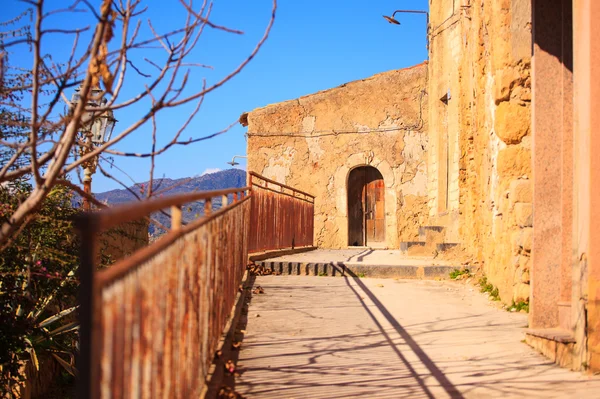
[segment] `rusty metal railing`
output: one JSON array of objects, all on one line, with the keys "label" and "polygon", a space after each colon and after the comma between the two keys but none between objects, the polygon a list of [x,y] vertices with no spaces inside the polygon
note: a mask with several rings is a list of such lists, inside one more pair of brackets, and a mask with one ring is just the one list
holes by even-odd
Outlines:
[{"label": "rusty metal railing", "polygon": [[[126,398],[143,397],[184,398],[199,397],[205,387],[205,379],[221,334],[233,306],[247,261],[250,214],[250,187],[228,190],[186,194],[122,206],[84,215],[79,221],[82,242],[80,276],[81,280],[80,309],[80,366],[79,398]],[[97,271],[95,249],[99,233],[123,223],[138,220],[154,212],[171,208],[171,229],[155,242],[108,268]],[[204,216],[185,225],[182,221],[182,205],[200,200],[205,201]],[[222,197],[222,208],[212,211],[212,199]],[[233,196],[233,202],[228,205],[228,196]]]},{"label": "rusty metal railing", "polygon": [[249,172],[249,184],[252,190],[251,205],[251,215],[249,245],[249,252],[253,253],[283,249],[290,249],[313,246],[314,227],[314,196],[310,194],[266,178],[253,172]]}]

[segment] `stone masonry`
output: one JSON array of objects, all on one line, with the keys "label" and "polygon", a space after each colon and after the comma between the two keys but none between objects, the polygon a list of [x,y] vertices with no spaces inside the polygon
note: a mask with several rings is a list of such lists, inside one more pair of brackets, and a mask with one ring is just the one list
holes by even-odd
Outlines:
[{"label": "stone masonry", "polygon": [[280,182],[308,192],[316,196],[315,211],[315,244],[324,248],[343,248],[348,246],[348,221],[347,182],[350,171],[357,167],[368,165],[375,167],[383,176],[385,187],[385,246],[398,249],[400,241],[410,241],[418,237],[418,228],[427,222],[427,153],[428,143],[427,92],[427,62],[411,68],[387,72],[293,100],[267,106],[242,115],[241,123],[248,126],[248,169]]},{"label": "stone masonry", "polygon": [[446,226],[451,241],[469,243],[464,249],[483,266],[483,270],[492,284],[498,287],[501,299],[506,303],[528,301],[530,277],[529,271],[532,240],[531,126],[531,5],[529,0],[456,1],[450,0],[430,0],[431,23],[430,30],[429,94],[430,130],[429,173],[428,186],[431,224]]}]

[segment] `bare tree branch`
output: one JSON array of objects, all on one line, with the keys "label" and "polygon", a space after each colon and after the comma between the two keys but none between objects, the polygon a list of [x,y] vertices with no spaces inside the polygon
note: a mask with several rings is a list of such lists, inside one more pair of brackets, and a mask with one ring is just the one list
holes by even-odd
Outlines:
[{"label": "bare tree branch", "polygon": [[100,208],[107,208],[108,206],[97,200],[93,195],[86,193],[83,189],[67,180],[61,179],[57,179],[55,184],[64,186],[76,192],[80,196],[85,198],[92,203]]},{"label": "bare tree branch", "polygon": [[39,0],[36,5],[36,13],[35,32],[32,76],[33,80],[32,89],[32,105],[31,128],[30,136],[31,148],[31,170],[35,178],[36,185],[39,186],[42,182],[37,161],[37,149],[38,127],[38,110],[39,88],[39,73],[41,54],[41,29],[43,13],[42,12],[42,1]]},{"label": "bare tree branch", "polygon": [[[81,91],[81,100],[75,108],[73,116],[61,138],[57,145],[56,151],[50,162],[46,173],[42,182],[35,187],[27,199],[16,209],[7,222],[3,223],[0,229],[0,245],[7,241],[16,232],[28,216],[37,208],[47,195],[59,176],[64,173],[63,168],[67,160],[84,115],[85,103],[91,90],[93,77],[91,70],[91,63],[83,83]],[[110,7],[104,7],[102,17],[97,26],[93,41],[92,47],[93,61],[97,58],[100,47],[103,41],[106,28],[109,22],[108,15],[110,12]]]},{"label": "bare tree branch", "polygon": [[[135,199],[141,202],[143,200],[140,195],[139,195],[121,181],[108,172],[103,168],[99,164],[99,168],[102,174],[108,178],[116,182],[129,192],[129,193],[133,195]],[[146,217],[146,220],[156,225],[165,231],[169,231],[169,228],[165,227],[162,223],[150,217]],[[170,215],[163,210],[159,211],[159,212],[166,216],[170,217]]]},{"label": "bare tree branch", "polygon": [[[262,37],[238,65],[209,86],[204,82],[201,88],[190,87],[198,70],[211,67],[192,57],[206,27],[232,34],[243,34],[240,30],[217,24],[210,19],[213,3],[206,0],[195,6],[192,0],[180,0],[178,6],[182,6],[186,16],[172,29],[159,33],[158,25],[149,20],[141,24],[147,8],[142,0],[100,0],[100,8],[85,0],[72,0],[64,6],[51,8],[44,0],[26,0],[34,12],[24,13],[33,17],[30,34],[28,25],[13,30],[21,33],[2,45],[3,50],[28,47],[32,62],[31,70],[16,69],[10,85],[4,84],[6,76],[0,76],[0,106],[25,116],[21,121],[1,121],[8,127],[23,130],[26,134],[15,140],[0,137],[0,141],[10,153],[0,167],[0,183],[32,176],[36,186],[0,228],[0,246],[5,245],[35,213],[55,184],[66,185],[81,195],[76,184],[67,180],[67,175],[74,172],[80,178],[82,168],[94,164],[106,154],[150,159],[148,197],[160,193],[154,183],[157,157],[176,146],[187,145],[210,139],[228,131],[235,123],[222,131],[201,137],[181,138],[201,108],[205,96],[231,80],[254,58],[267,39],[274,23],[277,1],[272,0],[272,12]],[[85,134],[97,119],[108,113],[144,109],[136,118],[105,143],[91,144]],[[131,153],[118,148],[119,143],[146,125],[150,125],[150,153]],[[193,108],[179,126],[166,133],[158,128],[161,111],[192,103]],[[54,40],[68,40],[72,50],[64,59],[55,60],[44,52],[45,45]],[[71,13],[88,17],[76,19],[75,27],[58,26],[44,22],[49,16]],[[80,85],[78,102],[71,104],[69,90]],[[141,76],[144,82],[141,86],[128,78],[133,73]],[[141,61],[153,67],[148,71],[138,68]],[[101,87],[102,93],[92,99],[92,92]],[[21,93],[27,93],[28,102],[19,100]],[[86,31],[92,32],[90,39],[82,40]],[[101,172],[115,180],[99,163]],[[2,54],[2,66],[9,61]]]},{"label": "bare tree branch", "polygon": [[[173,146],[178,145],[188,145],[211,139],[218,136],[228,132],[228,131],[239,123],[235,121],[224,129],[220,131],[202,137],[196,138],[189,138],[188,140],[180,141],[172,141],[160,149],[154,152],[146,153],[129,153],[121,152],[114,150],[106,150],[105,152],[113,155],[129,157],[134,157],[145,158],[150,157],[154,155],[159,155],[166,151]],[[186,124],[187,127],[187,121]]]}]

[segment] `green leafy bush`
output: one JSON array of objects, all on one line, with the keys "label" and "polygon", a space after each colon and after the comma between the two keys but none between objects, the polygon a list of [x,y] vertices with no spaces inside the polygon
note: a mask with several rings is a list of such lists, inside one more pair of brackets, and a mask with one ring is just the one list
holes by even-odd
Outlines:
[{"label": "green leafy bush", "polygon": [[[76,276],[78,261],[79,242],[72,225],[72,219],[79,211],[73,208],[71,195],[65,187],[55,186],[35,214],[20,228],[20,232],[0,250],[0,337],[0,385],[3,391],[18,384],[23,378],[19,373],[24,360],[28,359],[37,367],[40,354],[52,357],[71,374],[75,374],[75,350],[77,346],[76,293],[78,282]],[[0,224],[6,221],[19,204],[31,191],[32,187],[27,182],[17,181],[0,186]]]}]

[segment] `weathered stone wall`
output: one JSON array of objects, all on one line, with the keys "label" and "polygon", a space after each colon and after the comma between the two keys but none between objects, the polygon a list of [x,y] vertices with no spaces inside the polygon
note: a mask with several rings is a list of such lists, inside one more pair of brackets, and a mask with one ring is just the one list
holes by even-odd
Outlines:
[{"label": "weathered stone wall", "polygon": [[[452,237],[460,240],[475,259],[481,263],[489,280],[499,288],[501,298],[505,302],[529,300],[529,270],[532,230],[532,209],[530,109],[531,95],[531,0],[430,0],[431,15],[429,80],[430,140],[429,169],[430,223],[446,224]],[[447,195],[447,206],[438,202]],[[442,101],[450,93],[446,104]],[[448,185],[443,181],[447,175]]]},{"label": "weathered stone wall", "polygon": [[148,229],[149,223],[146,219],[122,224],[111,229],[100,233],[98,237],[97,248],[97,263],[107,265],[112,264],[130,255],[149,244],[149,238]]},{"label": "weathered stone wall", "polygon": [[451,242],[459,242],[457,218],[459,203],[459,119],[461,112],[457,99],[461,89],[461,84],[459,64],[463,56],[461,34],[459,20],[454,10],[458,10],[453,0],[440,0],[431,6],[431,26],[437,27],[430,40],[430,78],[428,84],[429,97],[430,139],[428,187],[430,214],[430,224],[446,226],[446,241]]},{"label": "weathered stone wall", "polygon": [[426,92],[427,64],[422,64],[411,68],[387,72],[294,100],[267,106],[242,115],[241,122],[248,125],[248,169],[316,196],[315,209],[315,244],[327,248],[342,248],[348,246],[347,180],[351,170],[360,166],[370,165],[378,169],[384,178],[385,189],[386,247],[398,249],[400,241],[414,240],[418,235],[418,227],[427,221],[427,108],[428,100]]}]

